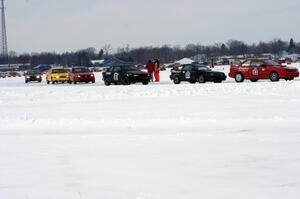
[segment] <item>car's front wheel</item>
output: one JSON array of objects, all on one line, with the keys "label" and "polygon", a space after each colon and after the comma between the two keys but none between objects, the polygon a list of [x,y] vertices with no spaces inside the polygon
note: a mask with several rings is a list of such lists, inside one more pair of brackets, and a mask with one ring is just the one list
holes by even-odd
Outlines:
[{"label": "car's front wheel", "polygon": [[130,85],[130,81],[128,77],[126,76],[122,78],[122,84],[125,85]]},{"label": "car's front wheel", "polygon": [[222,83],[222,80],[215,80],[214,83]]},{"label": "car's front wheel", "polygon": [[198,82],[201,83],[205,83],[206,81],[205,77],[203,76],[205,75],[200,75],[198,78]]},{"label": "car's front wheel", "polygon": [[143,81],[142,84],[144,85],[148,85],[149,83],[149,81]]},{"label": "car's front wheel", "polygon": [[243,82],[244,81],[244,77],[241,73],[237,73],[235,76],[235,81],[239,83]]},{"label": "car's front wheel", "polygon": [[173,79],[174,84],[180,84],[181,82],[180,78],[178,76],[174,76]]},{"label": "car's front wheel", "polygon": [[105,78],[104,80],[104,84],[107,86],[110,86],[111,84],[111,82],[109,78]]},{"label": "car's front wheel", "polygon": [[259,80],[257,79],[250,79],[251,82],[257,82]]},{"label": "car's front wheel", "polygon": [[279,81],[280,77],[279,79],[279,76],[277,72],[271,72],[269,76],[270,80],[273,82]]}]

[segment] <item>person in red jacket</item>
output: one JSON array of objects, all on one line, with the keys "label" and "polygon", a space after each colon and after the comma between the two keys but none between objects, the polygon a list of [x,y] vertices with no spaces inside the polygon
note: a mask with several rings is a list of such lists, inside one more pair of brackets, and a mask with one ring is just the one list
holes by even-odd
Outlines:
[{"label": "person in red jacket", "polygon": [[155,59],[154,62],[154,72],[155,82],[159,82],[160,80],[160,63],[158,59]]},{"label": "person in red jacket", "polygon": [[149,60],[146,66],[148,73],[150,75],[150,79],[153,83],[153,78],[154,66],[153,62],[150,60]]}]

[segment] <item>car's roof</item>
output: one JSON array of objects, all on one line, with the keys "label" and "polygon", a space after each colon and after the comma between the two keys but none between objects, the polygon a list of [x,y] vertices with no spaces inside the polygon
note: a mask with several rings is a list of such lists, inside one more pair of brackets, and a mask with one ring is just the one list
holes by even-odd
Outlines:
[{"label": "car's roof", "polygon": [[246,59],[247,62],[249,60],[254,61],[266,61],[271,59],[263,58],[248,58],[250,59]]},{"label": "car's roof", "polygon": [[50,69],[53,69],[51,70],[56,69],[65,69],[61,67],[55,67]]}]

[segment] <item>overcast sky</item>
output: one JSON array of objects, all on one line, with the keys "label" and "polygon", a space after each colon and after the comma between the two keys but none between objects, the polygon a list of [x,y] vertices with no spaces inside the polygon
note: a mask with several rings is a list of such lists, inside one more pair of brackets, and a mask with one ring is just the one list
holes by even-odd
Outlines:
[{"label": "overcast sky", "polygon": [[6,0],[6,10],[8,39],[9,49],[20,53],[25,52],[55,51],[59,52],[91,47],[99,49],[106,44],[111,44],[115,49],[128,44],[132,47],[149,46],[157,46],[165,44],[178,45],[185,45],[189,43],[213,44],[217,42],[224,42],[230,39],[242,40],[248,43],[263,41],[268,41],[274,38],[289,40],[292,36],[296,41],[300,41],[300,0],[278,0],[178,0],[152,0],[148,1],[138,0]]}]

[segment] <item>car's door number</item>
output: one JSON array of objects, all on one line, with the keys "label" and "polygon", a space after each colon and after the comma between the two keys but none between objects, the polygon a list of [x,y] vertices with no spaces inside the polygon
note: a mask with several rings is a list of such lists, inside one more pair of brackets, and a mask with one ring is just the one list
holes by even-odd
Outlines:
[{"label": "car's door number", "polygon": [[259,71],[258,70],[257,68],[254,68],[252,72],[252,75],[257,76],[258,76]]},{"label": "car's door number", "polygon": [[190,79],[191,78],[191,74],[190,71],[187,71],[185,74],[186,79]]},{"label": "car's door number", "polygon": [[119,74],[118,73],[114,73],[114,78],[113,76],[114,80],[114,81],[118,81],[119,77]]}]

